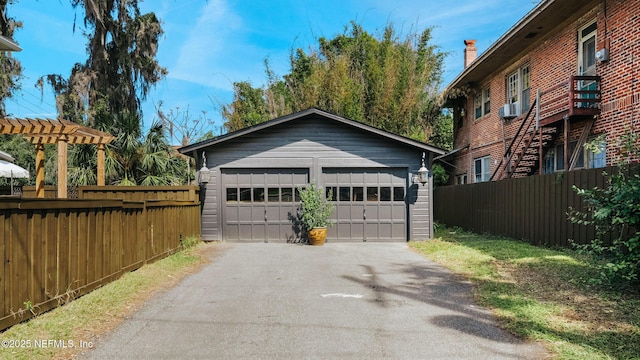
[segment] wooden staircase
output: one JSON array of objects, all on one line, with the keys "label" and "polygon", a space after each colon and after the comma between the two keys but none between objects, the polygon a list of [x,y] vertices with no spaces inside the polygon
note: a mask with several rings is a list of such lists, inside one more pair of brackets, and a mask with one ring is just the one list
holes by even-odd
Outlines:
[{"label": "wooden staircase", "polygon": [[554,145],[556,140],[561,132],[561,125],[542,127],[537,131],[530,131],[524,135],[523,145],[517,149],[506,172],[512,177],[526,177],[534,174],[539,170],[541,156],[543,159],[548,150]]},{"label": "wooden staircase", "polygon": [[[578,143],[565,166],[570,170],[574,168],[581,148],[586,141],[596,117],[600,112],[600,76],[571,76],[569,80],[561,83],[541,93],[539,97],[543,96],[547,99],[537,107],[537,100],[534,101],[513,138],[503,157],[491,176],[491,181],[499,180],[512,177],[524,177],[536,174],[541,172],[542,159],[553,146],[562,132],[568,137],[570,120],[590,120],[583,129]],[[542,109],[537,122],[535,108]],[[585,87],[585,83],[592,84]]]},{"label": "wooden staircase", "polygon": [[545,127],[541,127],[536,124],[534,110],[536,106],[536,101],[534,101],[517,132],[513,138],[502,159],[496,168],[491,178],[492,181],[513,177],[525,177],[536,173],[540,167],[541,160],[547,152],[554,144],[560,133],[561,123],[556,123]]}]

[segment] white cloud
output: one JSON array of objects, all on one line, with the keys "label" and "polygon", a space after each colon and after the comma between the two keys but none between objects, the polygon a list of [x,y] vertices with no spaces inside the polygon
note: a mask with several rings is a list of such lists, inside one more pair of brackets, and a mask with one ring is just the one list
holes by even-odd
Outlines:
[{"label": "white cloud", "polygon": [[[258,86],[265,81],[263,58],[270,57],[274,67],[286,70],[286,64],[275,63],[279,60],[286,62],[289,49],[274,48],[272,42],[288,36],[292,44],[318,30],[322,35],[331,37],[342,31],[350,18],[356,17],[364,21],[365,28],[373,32],[382,30],[385,24],[379,21],[393,22],[399,31],[419,31],[425,27],[433,26],[433,43],[442,46],[443,50],[463,51],[462,39],[478,38],[478,47],[481,52],[496,39],[487,39],[485,35],[497,26],[505,30],[519,19],[514,13],[524,15],[523,8],[528,10],[534,5],[520,0],[486,0],[481,2],[476,0],[461,0],[453,6],[443,6],[441,2],[430,0],[412,0],[399,3],[380,1],[361,8],[360,4],[344,3],[335,6],[304,3],[296,8],[286,1],[273,3],[269,6],[239,3],[227,0],[209,0],[205,2],[191,0],[179,3],[169,2],[170,12],[164,5],[161,11],[167,38],[165,44],[176,47],[161,59],[161,64],[168,67],[169,77],[207,87],[231,91],[233,81],[249,81]],[[338,18],[348,19],[336,25]],[[264,11],[274,12],[267,17]],[[287,6],[285,12],[278,5]],[[160,52],[166,46],[161,43]],[[335,16],[322,16],[331,13]]]},{"label": "white cloud", "polygon": [[[235,46],[234,39],[242,36],[242,19],[229,8],[228,4],[221,0],[207,1],[199,10],[200,14],[191,26],[178,52],[175,64],[169,68],[169,77],[212,87],[231,88],[231,82],[219,73],[225,73],[225,69],[221,67],[226,58],[235,56],[229,49]],[[176,34],[167,34],[171,36]]]}]

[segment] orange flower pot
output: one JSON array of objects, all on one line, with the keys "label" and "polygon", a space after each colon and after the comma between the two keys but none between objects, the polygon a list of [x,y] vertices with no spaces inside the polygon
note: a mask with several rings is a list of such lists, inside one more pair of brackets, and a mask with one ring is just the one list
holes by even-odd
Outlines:
[{"label": "orange flower pot", "polygon": [[324,245],[327,233],[327,228],[325,227],[317,227],[319,228],[315,228],[311,229],[308,233],[308,236],[309,244],[315,246],[320,246]]}]

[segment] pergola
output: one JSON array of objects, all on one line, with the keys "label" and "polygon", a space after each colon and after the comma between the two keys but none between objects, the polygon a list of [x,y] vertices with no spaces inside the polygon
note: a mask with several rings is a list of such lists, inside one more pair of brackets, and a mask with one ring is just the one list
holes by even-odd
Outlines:
[{"label": "pergola", "polygon": [[0,134],[20,134],[36,146],[36,197],[44,198],[44,144],[57,144],[58,148],[58,198],[67,198],[67,150],[68,144],[94,144],[98,146],[97,163],[97,186],[105,186],[105,145],[116,139],[112,135],[62,119],[53,119],[27,118],[23,119],[13,118],[1,118],[0,123]]}]

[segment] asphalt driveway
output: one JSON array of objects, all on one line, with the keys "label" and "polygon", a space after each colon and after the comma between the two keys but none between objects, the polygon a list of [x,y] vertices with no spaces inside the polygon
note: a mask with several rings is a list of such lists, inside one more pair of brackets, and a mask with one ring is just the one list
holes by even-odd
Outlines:
[{"label": "asphalt driveway", "polygon": [[82,356],[89,359],[426,359],[538,359],[546,357],[544,349],[538,345],[519,341],[498,328],[489,312],[473,304],[470,296],[471,287],[445,270],[410,250],[406,244],[394,243],[327,244],[321,247],[280,244],[225,244],[226,249],[199,272],[187,278],[174,288],[155,298],[113,332],[97,341],[95,348]]}]

